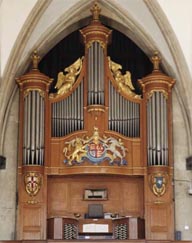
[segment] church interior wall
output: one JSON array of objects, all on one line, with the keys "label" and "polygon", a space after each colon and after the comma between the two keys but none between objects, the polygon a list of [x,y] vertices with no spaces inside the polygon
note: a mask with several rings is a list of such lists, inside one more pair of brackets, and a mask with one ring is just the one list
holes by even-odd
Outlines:
[{"label": "church interior wall", "polygon": [[0,230],[0,239],[5,240],[11,240],[15,239],[16,225],[16,221],[17,195],[17,191],[16,193],[17,187],[17,161],[18,155],[17,157],[18,137],[18,122],[19,96],[19,92],[17,92],[14,97],[11,106],[8,120],[6,125],[5,140],[5,145],[4,154],[6,158],[6,168],[1,170],[0,171],[0,192],[1,190],[0,197]]}]

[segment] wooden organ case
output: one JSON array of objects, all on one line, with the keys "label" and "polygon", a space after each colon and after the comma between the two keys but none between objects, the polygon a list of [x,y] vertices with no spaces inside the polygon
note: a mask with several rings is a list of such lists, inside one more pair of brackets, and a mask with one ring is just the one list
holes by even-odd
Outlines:
[{"label": "wooden organ case", "polygon": [[[142,89],[142,95],[136,94],[131,79],[131,72],[122,73],[122,66],[112,60],[107,54],[107,46],[110,41],[112,31],[101,24],[99,19],[100,9],[96,3],[92,9],[93,19],[90,25],[80,30],[85,47],[85,55],[77,60],[58,74],[55,93],[49,93],[49,86],[53,80],[42,73],[38,70],[39,55],[35,52],[32,57],[33,67],[31,71],[17,79],[20,90],[20,130],[18,176],[18,205],[17,238],[45,240],[48,234],[47,219],[57,217],[65,217],[72,218],[78,213],[81,218],[86,214],[88,205],[93,201],[102,204],[105,212],[110,212],[121,217],[129,216],[143,219],[145,223],[145,239],[173,239],[174,222],[172,178],[173,174],[172,138],[171,95],[174,80],[161,72],[159,68],[160,59],[157,53],[151,58],[154,68],[152,73],[138,81]],[[85,198],[84,191],[104,189],[108,192],[106,198],[99,198],[96,193],[95,198]]]}]

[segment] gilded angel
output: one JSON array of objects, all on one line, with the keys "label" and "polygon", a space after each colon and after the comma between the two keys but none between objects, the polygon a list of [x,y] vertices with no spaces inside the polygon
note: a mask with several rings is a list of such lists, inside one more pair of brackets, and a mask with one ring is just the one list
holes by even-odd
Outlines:
[{"label": "gilded angel", "polygon": [[82,63],[83,57],[82,58],[78,58],[73,64],[63,70],[67,73],[65,74],[62,72],[60,72],[58,73],[57,82],[55,86],[55,87],[58,91],[57,90],[57,94],[61,95],[66,93],[72,90],[73,84],[74,84],[76,80],[76,76],[81,72],[82,67]]},{"label": "gilded angel", "polygon": [[112,61],[111,61],[110,57],[108,57],[109,63],[109,67],[111,70],[113,74],[115,80],[118,87],[118,91],[121,92],[121,91],[128,95],[136,98],[140,98],[140,95],[135,94],[134,91],[135,89],[132,83],[131,77],[131,73],[128,71],[126,71],[124,75],[121,72],[122,66],[119,64]]},{"label": "gilded angel", "polygon": [[110,57],[108,57],[109,65],[109,67],[114,74],[116,71],[121,71],[118,69],[122,69],[122,66],[120,64],[116,63],[113,61],[112,61]]}]

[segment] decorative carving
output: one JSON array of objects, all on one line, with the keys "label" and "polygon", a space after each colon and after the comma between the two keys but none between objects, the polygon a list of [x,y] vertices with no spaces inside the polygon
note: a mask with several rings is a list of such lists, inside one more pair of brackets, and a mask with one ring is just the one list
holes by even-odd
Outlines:
[{"label": "decorative carving", "polygon": [[153,67],[154,71],[159,71],[159,67],[161,60],[160,56],[159,58],[159,54],[156,50],[154,53],[154,56],[151,57],[151,60],[153,64]]},{"label": "decorative carving", "polygon": [[45,92],[42,90],[38,88],[34,87],[33,88],[29,88],[24,91],[24,97],[28,96],[30,92],[35,90],[35,91],[39,92],[40,96],[44,98],[45,96]]},{"label": "decorative carving", "polygon": [[31,57],[33,65],[33,68],[31,69],[36,70],[38,69],[38,64],[40,60],[40,56],[38,55],[37,50],[35,50],[32,55]]},{"label": "decorative carving", "polygon": [[92,136],[91,137],[81,138],[77,137],[69,142],[66,142],[67,146],[63,148],[63,152],[66,158],[67,158],[64,162],[68,164],[69,165],[73,165],[75,162],[79,164],[83,162],[86,159],[91,162],[97,164],[106,159],[109,160],[109,164],[111,165],[115,163],[115,162],[119,164],[120,165],[124,165],[127,163],[125,159],[125,157],[127,150],[124,146],[123,142],[121,139],[117,139],[113,137],[108,137],[104,136],[102,139],[99,135],[98,127],[94,127],[94,131]]},{"label": "decorative carving", "polygon": [[150,178],[150,185],[151,189],[155,196],[160,197],[164,195],[166,191],[166,187],[168,182],[168,174],[165,172],[158,172],[151,174],[149,178]]},{"label": "decorative carving", "polygon": [[55,87],[58,91],[57,92],[58,95],[61,95],[67,93],[72,90],[73,84],[75,83],[77,75],[81,72],[82,66],[83,56],[82,58],[78,58],[73,64],[63,70],[68,73],[64,74],[63,72],[59,72],[58,75],[57,82]]},{"label": "decorative carving", "polygon": [[122,66],[120,64],[113,62],[108,56],[109,66],[109,67],[113,74],[113,76],[115,80],[118,87],[118,91],[121,92],[122,92],[127,95],[136,98],[141,98],[141,96],[134,93],[134,88],[131,79],[131,74],[128,70],[124,75],[121,73]]},{"label": "decorative carving", "polygon": [[98,21],[99,20],[99,16],[101,11],[101,9],[98,5],[96,0],[94,4],[94,5],[90,10],[92,13],[93,17],[93,21]]},{"label": "decorative carving", "polygon": [[[106,43],[105,42],[98,39],[98,41],[96,38],[95,40],[91,40],[86,43],[86,48],[89,49],[92,45],[94,42],[98,42],[103,49],[107,48],[106,47]],[[94,34],[95,34],[94,30],[93,33]],[[97,31],[98,33],[100,32],[98,31]],[[107,40],[107,35],[106,38]],[[91,32],[90,33],[91,35]]]},{"label": "decorative carving", "polygon": [[150,99],[154,93],[155,92],[161,92],[165,98],[166,99],[168,99],[168,94],[165,90],[161,89],[155,89],[151,90],[148,94],[147,92],[147,99]]},{"label": "decorative carving", "polygon": [[[66,147],[64,147],[63,152],[65,156],[68,159],[64,162],[66,162],[70,165],[72,165],[72,161],[73,162],[81,163],[83,158],[86,154],[85,146],[86,148],[85,141],[82,139],[77,137],[69,142],[67,142],[65,143],[69,145]],[[72,153],[71,151],[72,149]]]},{"label": "decorative carving", "polygon": [[88,113],[89,113],[94,116],[95,120],[97,120],[100,115],[101,117],[101,114],[105,112],[105,106],[101,105],[89,105],[87,108]]},{"label": "decorative carving", "polygon": [[24,177],[25,189],[29,196],[33,196],[32,197],[37,195],[40,189],[41,185],[42,178],[40,173],[34,172],[27,172]]}]

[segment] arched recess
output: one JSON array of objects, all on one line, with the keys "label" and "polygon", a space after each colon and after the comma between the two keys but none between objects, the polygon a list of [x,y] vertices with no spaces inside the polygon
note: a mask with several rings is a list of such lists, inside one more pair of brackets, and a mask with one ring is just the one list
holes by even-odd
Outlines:
[{"label": "arched recess", "polygon": [[[17,92],[17,87],[15,83],[15,78],[25,72],[30,63],[30,55],[34,49],[38,49],[40,55],[44,56],[53,46],[70,33],[75,30],[86,24],[89,19],[90,14],[89,10],[94,1],[79,1],[75,4],[69,10],[65,12],[48,28],[32,43],[31,38],[32,34],[35,34],[36,28],[41,17],[41,20],[47,8],[51,5],[52,1],[38,1],[24,25],[18,37],[10,56],[4,73],[1,98],[3,106],[1,107],[0,116],[1,114],[0,127],[2,134],[0,144],[0,153],[3,154],[4,152],[5,134],[7,121],[14,96]],[[189,80],[190,76],[181,51],[174,34],[161,8],[156,1],[152,1],[152,3],[144,0],[141,3],[150,10],[154,20],[157,24],[162,35],[166,43],[171,54],[171,58],[174,60],[174,64],[170,66],[170,61],[162,51],[161,55],[163,60],[163,66],[167,73],[172,76],[175,76],[178,81],[175,89],[177,97],[183,113],[183,118],[185,122],[185,126],[188,139],[188,150],[190,155],[192,148],[189,112],[189,106],[186,97],[178,95],[187,89],[184,84],[184,80]],[[140,23],[136,21],[134,17],[123,10],[123,4],[112,1],[100,0],[99,4],[102,9],[102,14],[108,21],[108,25],[121,31],[136,43],[148,56],[152,55],[154,50],[162,50],[158,44],[152,37],[151,32],[155,30],[144,29]],[[166,27],[166,33],[162,30]],[[174,70],[178,68],[178,73]]]}]

